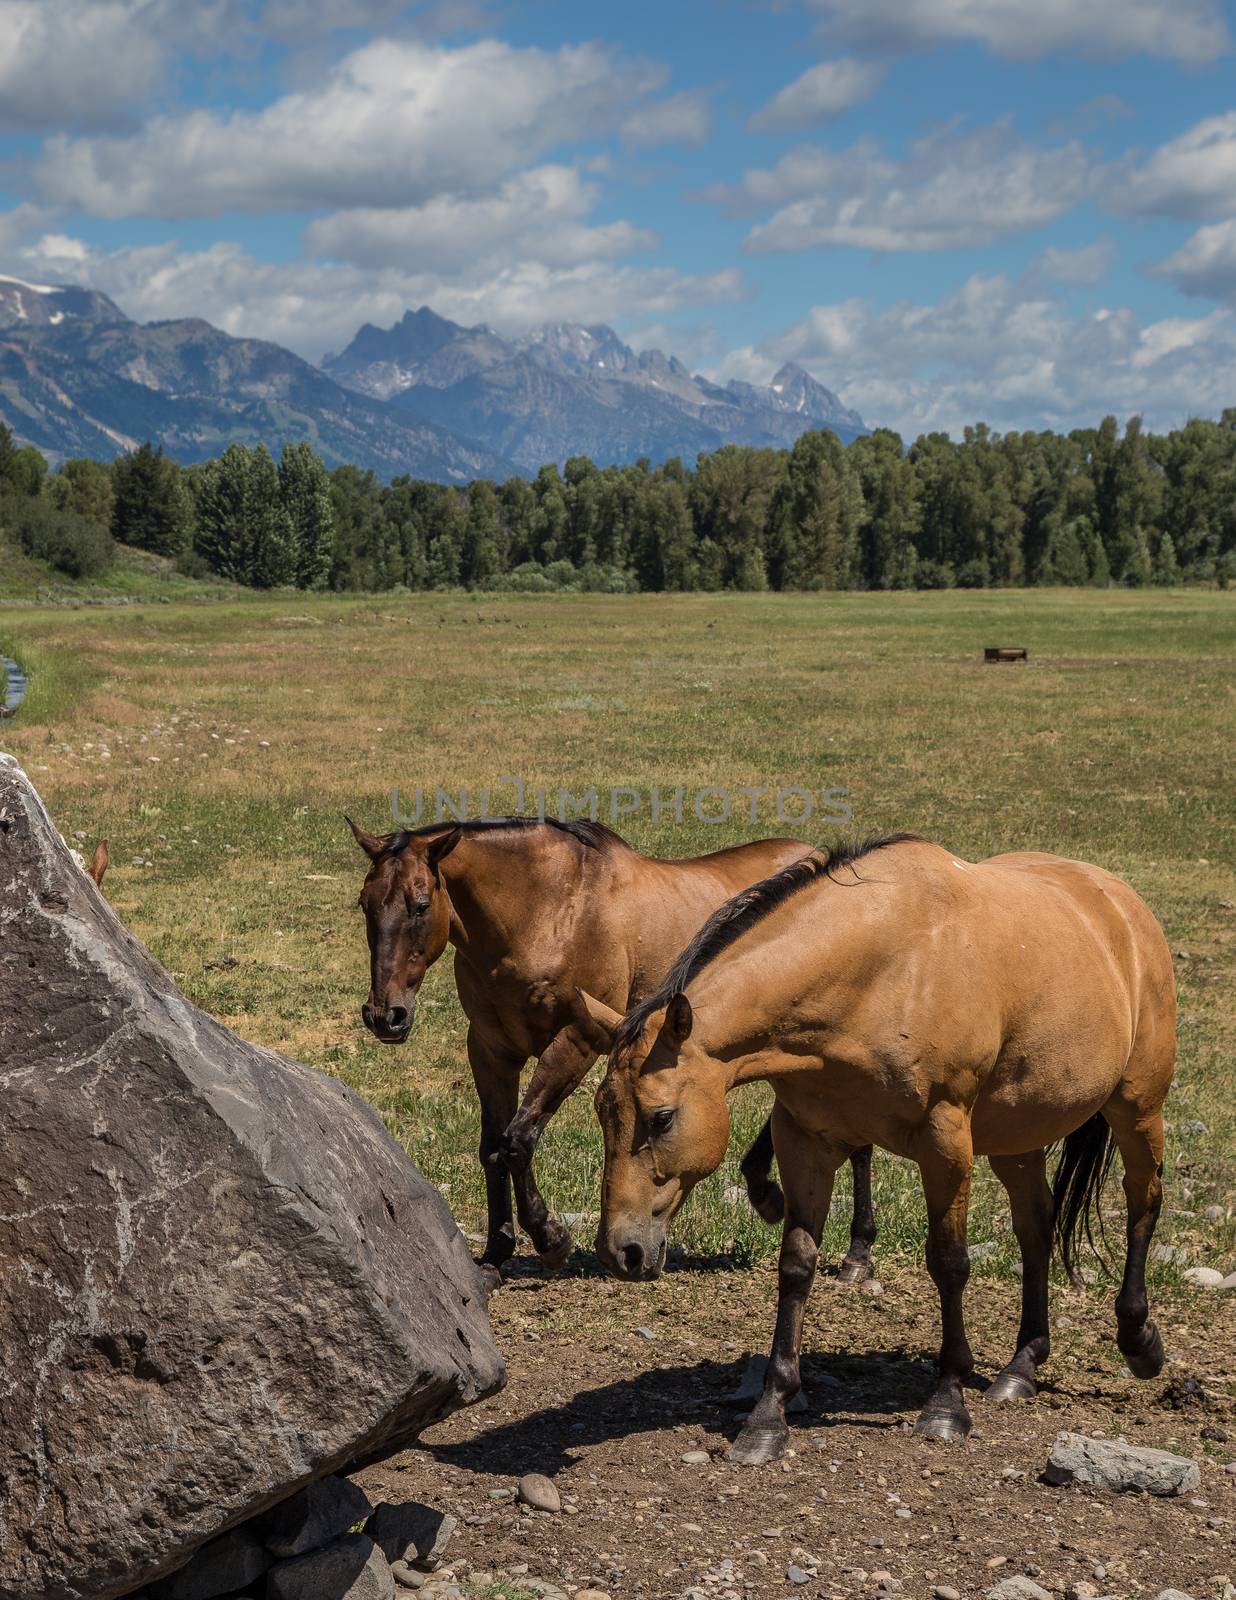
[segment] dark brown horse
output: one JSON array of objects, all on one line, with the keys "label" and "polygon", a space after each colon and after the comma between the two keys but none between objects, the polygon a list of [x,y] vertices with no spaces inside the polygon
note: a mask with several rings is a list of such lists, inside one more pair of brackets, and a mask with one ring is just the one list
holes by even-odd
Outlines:
[{"label": "dark brown horse", "polygon": [[[623,1017],[581,994],[576,1023],[612,1060],[596,1098],[607,1149],[597,1252],[618,1277],[655,1278],[663,1265],[667,1225],[695,1183],[718,1166],[728,1142],[727,1092],[737,1083],[766,1078],[774,1087],[773,1137],[786,1203],[775,1332],[764,1392],[733,1447],[733,1458],[750,1464],[778,1458],[786,1448],[785,1404],[798,1390],[802,1322],[837,1167],[856,1146],[870,1141],[918,1163],[927,1202],[927,1265],[940,1295],[943,1328],[938,1382],[916,1429],[933,1438],[960,1438],[971,1428],[961,1389],[974,1367],[961,1309],[969,1268],[966,1227],[972,1161],[984,1153],[1007,1191],[1023,1263],[1022,1312],[1016,1352],[986,1392],[994,1399],[1029,1398],[1049,1349],[1048,1272],[1054,1223],[1068,1265],[1079,1225],[1088,1223],[1115,1147],[1122,1155],[1128,1220],[1126,1266],[1116,1305],[1118,1345],[1135,1376],[1151,1378],[1163,1367],[1163,1345],[1148,1312],[1144,1265],[1162,1199],[1163,1107],[1175,1065],[1175,989],[1171,956],[1157,921],[1132,888],[1097,867],[1040,854],[1004,855],[973,865],[926,841],[902,835],[790,865],[718,910],[680,957],[657,992]],[[1046,1180],[1045,1148],[1065,1140],[1053,1191]]]},{"label": "dark brown horse", "polygon": [[[496,1268],[516,1249],[509,1183],[513,1178],[519,1221],[548,1265],[560,1266],[571,1253],[571,1235],[549,1212],[535,1182],[531,1157],[544,1126],[597,1060],[596,1050],[572,1023],[580,987],[622,1010],[656,990],[676,953],[729,896],[808,852],[810,846],[787,838],[762,841],[679,862],[644,857],[598,822],[505,818],[435,825],[378,838],[347,820],[371,864],[360,895],[371,953],[371,989],[361,1015],[377,1039],[397,1045],[409,1038],[421,980],[449,943],[455,946],[455,985],[468,1022],[467,1051],[482,1109],[481,1154],[487,1185],[488,1233],[482,1264]],[[855,1202],[851,1246],[841,1271],[852,1282],[867,1276],[875,1226],[870,1194],[870,1150],[854,1156]],[[782,1192],[771,1178],[772,1136],[767,1124],[741,1166],[753,1206],[770,1222],[782,1215]],[[520,1105],[520,1073],[529,1056],[538,1060]]]}]

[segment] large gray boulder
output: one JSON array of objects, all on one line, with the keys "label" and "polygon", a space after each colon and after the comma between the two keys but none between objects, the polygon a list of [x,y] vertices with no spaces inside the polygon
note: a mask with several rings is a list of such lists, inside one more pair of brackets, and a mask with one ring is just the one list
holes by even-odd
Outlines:
[{"label": "large gray boulder", "polygon": [[11,758],[0,755],[0,1600],[108,1600],[178,1568],[201,1544],[323,1474],[389,1452],[452,1411],[495,1391],[505,1379],[476,1269],[442,1198],[410,1164],[370,1107],[341,1083],[244,1041],[187,1002],[74,865],[32,786]]}]

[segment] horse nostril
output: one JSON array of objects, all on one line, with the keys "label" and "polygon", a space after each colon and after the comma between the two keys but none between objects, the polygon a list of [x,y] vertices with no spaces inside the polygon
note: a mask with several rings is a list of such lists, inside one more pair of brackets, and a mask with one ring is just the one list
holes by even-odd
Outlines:
[{"label": "horse nostril", "polygon": [[637,1274],[643,1269],[645,1258],[644,1248],[639,1243],[631,1243],[622,1247],[620,1251],[620,1257],[624,1270],[633,1276]]},{"label": "horse nostril", "polygon": [[406,1025],[408,1018],[407,1008],[400,1006],[393,1006],[388,1008],[386,1015],[387,1025],[394,1029],[400,1029]]}]

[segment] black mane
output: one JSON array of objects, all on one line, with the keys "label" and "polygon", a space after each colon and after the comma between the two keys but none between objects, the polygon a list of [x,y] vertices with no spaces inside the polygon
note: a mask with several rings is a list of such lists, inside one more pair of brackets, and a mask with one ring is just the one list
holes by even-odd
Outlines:
[{"label": "black mane", "polygon": [[458,821],[447,820],[423,825],[411,830],[404,829],[390,835],[384,842],[383,854],[399,856],[412,839],[449,833],[458,828],[466,834],[496,831],[525,830],[546,826],[567,834],[586,847],[597,849],[618,845],[626,847],[621,837],[603,824],[588,818],[561,820],[551,817],[506,816]]},{"label": "black mane", "polygon": [[735,941],[803,889],[823,878],[835,879],[837,872],[874,852],[901,842],[922,842],[918,834],[903,832],[844,841],[829,852],[814,851],[739,893],[715,911],[676,960],[658,989],[626,1014],[615,1036],[614,1048],[631,1043],[640,1036],[650,1016],[667,1005],[674,996],[683,992],[692,979]]}]

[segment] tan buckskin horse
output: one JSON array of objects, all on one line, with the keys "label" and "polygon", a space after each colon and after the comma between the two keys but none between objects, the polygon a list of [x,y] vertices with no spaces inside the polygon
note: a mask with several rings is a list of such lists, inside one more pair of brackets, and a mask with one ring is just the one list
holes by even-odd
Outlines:
[{"label": "tan buckskin horse", "polygon": [[[488,1227],[482,1265],[496,1269],[516,1250],[509,1182],[513,1178],[519,1220],[548,1266],[563,1265],[573,1247],[569,1232],[549,1212],[536,1184],[532,1156],[544,1126],[597,1060],[597,1052],[572,1024],[580,987],[619,1009],[635,1004],[657,988],[673,958],[712,913],[735,893],[811,850],[806,843],[782,838],[747,844],[685,861],[646,858],[598,822],[503,818],[427,826],[378,838],[347,820],[371,864],[360,895],[371,953],[371,986],[362,1019],[379,1040],[397,1045],[409,1037],[422,978],[450,941],[455,947],[455,985],[468,1022],[467,1051],[482,1110],[480,1157],[486,1176]],[[851,1246],[840,1273],[851,1282],[867,1277],[876,1230],[870,1192],[870,1149],[853,1156],[855,1202]],[[742,1164],[752,1206],[769,1222],[781,1220],[782,1192],[771,1178],[772,1136],[767,1124]],[[538,1060],[517,1115],[521,1071],[530,1056]]]},{"label": "tan buckskin horse", "polygon": [[[927,1202],[927,1266],[939,1292],[943,1324],[938,1383],[917,1423],[917,1432],[940,1440],[964,1437],[971,1425],[961,1389],[974,1367],[962,1317],[968,1271],[967,1210],[973,1158],[985,1154],[1008,1193],[1024,1270],[1018,1349],[986,1392],[994,1400],[1033,1397],[1036,1371],[1049,1353],[1048,1279],[1053,1223],[1068,1266],[1081,1223],[1087,1231],[1115,1145],[1123,1158],[1128,1221],[1126,1266],[1116,1303],[1119,1348],[1137,1377],[1156,1376],[1165,1359],[1144,1290],[1146,1257],[1161,1204],[1164,1104],[1175,1065],[1175,988],[1170,952],[1154,915],[1125,882],[1096,867],[1043,854],[1004,854],[974,865],[914,836],[897,835],[791,864],[717,911],[673,966],[660,990],[622,1018],[587,994],[579,996],[577,1024],[612,1061],[596,1097],[606,1146],[598,1254],[618,1277],[647,1280],[661,1273],[667,1225],[694,1186],[721,1162],[728,1138],[727,1092],[737,1084],[766,1078],[774,1087],[773,1135],[786,1206],[775,1331],[764,1392],[731,1449],[733,1459],[751,1464],[776,1459],[786,1448],[785,1404],[797,1393],[803,1316],[837,1167],[857,1144],[872,1142],[918,1163]],[[1053,1190],[1046,1178],[1046,1147],[1065,1140]]]}]

